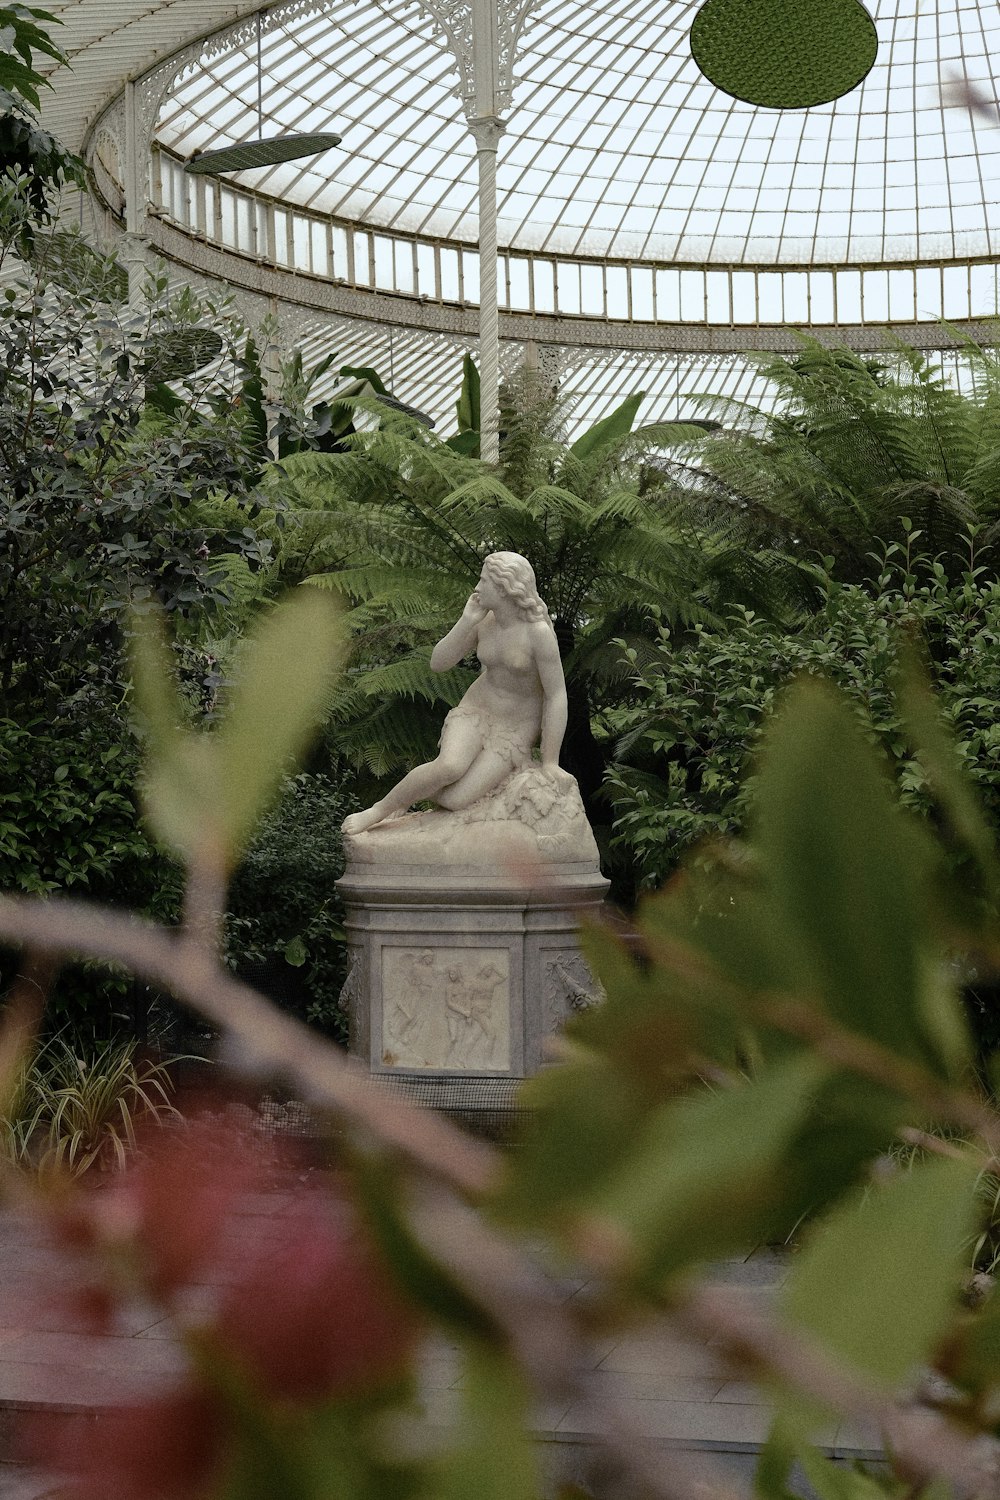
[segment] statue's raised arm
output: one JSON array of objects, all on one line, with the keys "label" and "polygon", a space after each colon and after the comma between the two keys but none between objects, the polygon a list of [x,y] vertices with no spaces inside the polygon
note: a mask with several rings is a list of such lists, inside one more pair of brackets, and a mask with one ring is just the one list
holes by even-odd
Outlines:
[{"label": "statue's raised arm", "polygon": [[375,805],[344,820],[344,834],[360,834],[425,798],[451,810],[464,809],[496,789],[513,772],[530,765],[535,747],[539,747],[543,766],[556,770],[567,718],[566,689],[557,642],[547,608],[539,596],[531,563],[515,552],[495,552],[486,557],[478,585],[468,599],[460,619],[433,649],[430,665],[436,671],[448,670],[475,650],[483,670],[457,706],[445,718],[437,758],[413,769]]},{"label": "statue's raised arm", "polygon": [[430,660],[431,669],[438,672],[449,670],[477,648],[479,627],[488,612],[479,600],[478,590],[474,590],[467,601],[461,617],[447,634],[433,649]]}]

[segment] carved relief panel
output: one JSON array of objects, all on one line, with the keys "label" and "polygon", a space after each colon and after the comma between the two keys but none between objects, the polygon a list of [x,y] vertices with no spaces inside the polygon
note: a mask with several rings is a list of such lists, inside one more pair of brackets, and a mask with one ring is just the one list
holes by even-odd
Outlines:
[{"label": "carved relief panel", "polygon": [[544,1033],[550,1034],[558,1030],[568,1017],[599,1003],[605,998],[603,988],[593,977],[585,960],[576,949],[551,951],[543,956],[543,969],[544,981],[542,1022]]},{"label": "carved relief panel", "polygon": [[348,963],[347,973],[338,1000],[338,1007],[348,1019],[351,1052],[362,1054],[367,1053],[369,1045],[369,1013],[368,986],[366,976],[365,948],[358,944],[349,944],[347,953]]},{"label": "carved relief panel", "polygon": [[511,1067],[510,986],[509,952],[505,949],[391,947],[382,948],[382,1064],[395,1067],[445,1069],[458,1072],[505,1071]]}]

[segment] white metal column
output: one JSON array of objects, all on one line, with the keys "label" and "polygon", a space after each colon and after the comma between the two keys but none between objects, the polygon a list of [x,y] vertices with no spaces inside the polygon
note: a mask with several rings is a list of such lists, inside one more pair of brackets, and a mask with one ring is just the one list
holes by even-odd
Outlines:
[{"label": "white metal column", "polygon": [[497,291],[497,200],[496,177],[497,150],[512,103],[513,70],[519,34],[533,0],[418,0],[422,7],[434,17],[458,63],[463,111],[477,148],[478,196],[478,242],[480,283],[479,346],[481,455],[488,462],[497,462],[499,442],[499,311]]},{"label": "white metal column", "polygon": [[147,266],[148,239],[145,233],[147,216],[149,139],[143,127],[137,83],[128,81],[124,93],[124,144],[125,232],[122,242],[122,256],[128,276],[129,302],[134,306],[142,300]]},{"label": "white metal column", "polygon": [[478,242],[480,285],[480,313],[479,317],[481,457],[488,462],[496,463],[499,455],[499,322],[497,288],[497,210],[496,169],[497,147],[505,126],[500,118],[497,0],[472,0],[472,53],[475,100],[474,114],[467,120],[477,147],[478,186]]},{"label": "white metal column", "polygon": [[496,164],[497,146],[505,125],[498,118],[483,116],[468,121],[476,142],[478,173],[478,244],[480,289],[479,334],[481,455],[486,462],[497,463],[499,455],[499,323],[497,272],[497,215]]}]

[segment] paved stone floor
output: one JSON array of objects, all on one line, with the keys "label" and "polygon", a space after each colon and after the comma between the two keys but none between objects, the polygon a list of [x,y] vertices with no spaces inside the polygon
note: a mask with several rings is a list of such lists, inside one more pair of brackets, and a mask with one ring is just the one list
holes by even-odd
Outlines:
[{"label": "paved stone floor", "polygon": [[[10,1462],[7,1444],[20,1412],[69,1415],[153,1391],[169,1383],[182,1362],[169,1327],[154,1308],[132,1307],[112,1334],[95,1338],[72,1330],[66,1260],[45,1242],[43,1234],[0,1212],[0,1500],[38,1500],[58,1493],[54,1485]],[[712,1346],[644,1332],[595,1344],[588,1378],[597,1396],[611,1398],[636,1433],[654,1445],[728,1457],[748,1477],[754,1454],[766,1436],[770,1415],[765,1395],[753,1385],[730,1378]],[[427,1346],[422,1359],[421,1388],[426,1419],[433,1425],[446,1425],[461,1399],[462,1376],[459,1349],[438,1338]],[[720,1263],[712,1274],[754,1300],[771,1298],[788,1271],[785,1257],[763,1250],[743,1260]],[[540,1438],[567,1450],[593,1447],[585,1410],[570,1404],[537,1412],[534,1424]],[[233,1234],[249,1244],[280,1236],[286,1197],[261,1195],[239,1220]],[[876,1456],[878,1435],[844,1422],[822,1435],[821,1445],[836,1457]],[[561,1288],[567,1299],[585,1292],[585,1283],[568,1281]]]}]

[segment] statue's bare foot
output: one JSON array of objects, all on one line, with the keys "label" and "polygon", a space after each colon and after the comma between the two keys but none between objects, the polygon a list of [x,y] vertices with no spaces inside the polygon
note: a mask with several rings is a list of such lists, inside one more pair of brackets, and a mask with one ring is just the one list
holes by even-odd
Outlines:
[{"label": "statue's bare foot", "polygon": [[377,804],[376,805],[360,812],[349,815],[342,824],[342,832],[346,835],[356,835],[366,831],[381,820],[382,815]]}]

